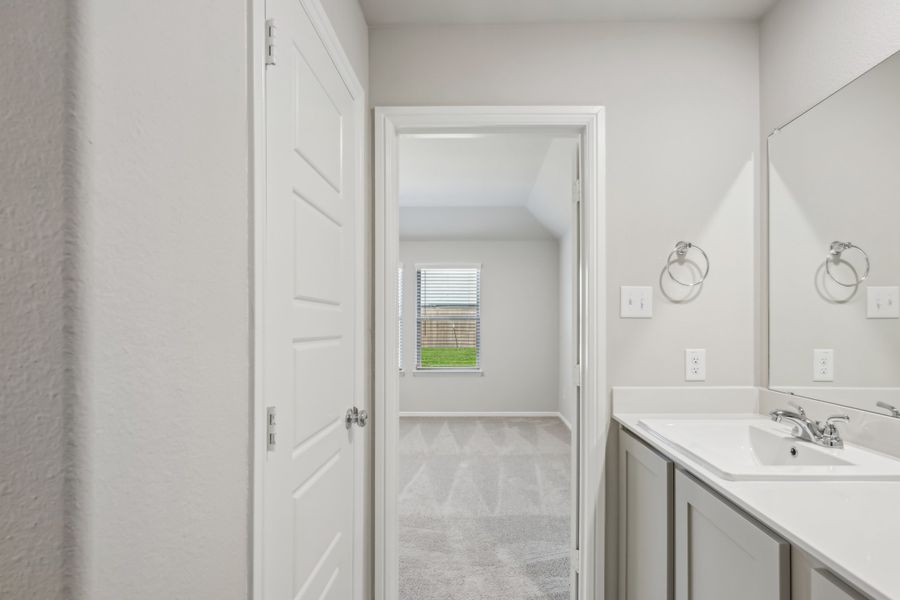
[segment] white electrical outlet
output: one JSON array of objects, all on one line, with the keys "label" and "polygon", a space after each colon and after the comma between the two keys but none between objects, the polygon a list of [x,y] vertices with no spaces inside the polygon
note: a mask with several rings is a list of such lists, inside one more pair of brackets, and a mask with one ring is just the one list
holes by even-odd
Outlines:
[{"label": "white electrical outlet", "polygon": [[621,286],[620,315],[623,318],[652,318],[652,304],[653,290],[651,286]]},{"label": "white electrical outlet", "polygon": [[867,318],[872,319],[896,319],[900,318],[900,287],[894,286],[870,286],[866,288],[867,300]]},{"label": "white electrical outlet", "polygon": [[685,349],[685,381],[706,381],[706,358],[705,349]]},{"label": "white electrical outlet", "polygon": [[813,364],[813,381],[818,382],[832,382],[834,379],[834,353],[833,349],[814,349]]}]

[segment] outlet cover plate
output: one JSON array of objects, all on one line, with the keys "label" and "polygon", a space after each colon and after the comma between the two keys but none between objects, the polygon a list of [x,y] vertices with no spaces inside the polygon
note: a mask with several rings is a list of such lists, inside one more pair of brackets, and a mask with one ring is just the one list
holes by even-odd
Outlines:
[{"label": "outlet cover plate", "polygon": [[834,349],[814,349],[813,364],[813,382],[832,382],[834,379]]},{"label": "outlet cover plate", "polygon": [[652,318],[653,288],[650,286],[621,286],[620,313],[620,318]]},{"label": "outlet cover plate", "polygon": [[705,349],[685,349],[685,381],[706,381],[706,358]]}]

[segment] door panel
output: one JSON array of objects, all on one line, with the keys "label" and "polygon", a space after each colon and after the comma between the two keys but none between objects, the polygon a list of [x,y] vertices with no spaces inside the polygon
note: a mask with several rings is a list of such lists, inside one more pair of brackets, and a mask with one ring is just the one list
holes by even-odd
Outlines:
[{"label": "door panel", "polygon": [[299,0],[267,0],[267,17],[275,23],[275,63],[266,69],[266,195],[263,321],[263,386],[266,405],[275,408],[276,445],[267,455],[264,476],[263,541],[263,593],[265,600],[353,599],[354,571],[355,431],[347,428],[343,417],[355,399],[355,295],[355,193],[356,123],[353,98]]}]

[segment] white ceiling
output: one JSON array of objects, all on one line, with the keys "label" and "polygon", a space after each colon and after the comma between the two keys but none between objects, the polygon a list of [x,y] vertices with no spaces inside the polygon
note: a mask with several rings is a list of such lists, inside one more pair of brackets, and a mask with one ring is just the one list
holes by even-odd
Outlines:
[{"label": "white ceiling", "polygon": [[777,0],[359,0],[370,26],[441,24],[495,24],[518,23],[602,21],[759,19]]},{"label": "white ceiling", "polygon": [[569,227],[576,142],[574,138],[554,137],[548,135],[503,133],[499,134],[453,134],[425,136],[401,136],[399,150],[400,233],[402,240],[455,239],[505,240],[550,239],[563,236]]}]

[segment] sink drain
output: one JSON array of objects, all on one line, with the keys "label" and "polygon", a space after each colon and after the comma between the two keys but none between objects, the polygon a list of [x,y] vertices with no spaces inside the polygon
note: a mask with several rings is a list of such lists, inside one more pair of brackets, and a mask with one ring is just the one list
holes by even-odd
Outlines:
[{"label": "sink drain", "polygon": [[790,450],[790,455],[793,457],[797,456],[798,452],[797,448],[795,447],[791,447]]}]

